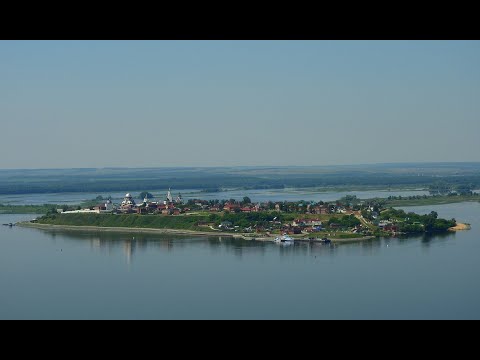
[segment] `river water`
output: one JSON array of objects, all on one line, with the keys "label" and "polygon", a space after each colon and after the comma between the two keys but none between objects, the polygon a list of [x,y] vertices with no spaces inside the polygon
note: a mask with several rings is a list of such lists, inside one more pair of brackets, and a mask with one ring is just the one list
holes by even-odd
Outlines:
[{"label": "river water", "polygon": [[[480,203],[463,203],[436,206],[408,207],[407,211],[424,212],[437,211],[441,217],[453,218],[472,224],[472,230],[440,236],[420,236],[401,239],[376,239],[358,243],[330,245],[318,244],[297,244],[285,247],[276,244],[216,237],[185,237],[57,231],[0,226],[0,319],[480,319],[480,287],[477,282],[480,271]],[[0,215],[0,224],[33,218],[27,215]]]},{"label": "river water", "polygon": [[[184,199],[202,199],[206,200],[219,199],[229,199],[242,200],[244,196],[249,196],[253,202],[280,201],[297,201],[301,200],[310,201],[335,201],[347,195],[356,195],[358,198],[365,199],[377,197],[429,195],[429,192],[421,189],[403,190],[373,190],[351,191],[334,191],[316,190],[312,188],[298,189],[289,188],[285,189],[257,190],[231,190],[219,192],[207,193],[194,189],[178,190],[172,189],[172,194],[175,198],[180,193]],[[97,193],[89,193],[62,193],[42,194],[0,195],[0,204],[21,205],[39,205],[48,204],[75,205],[85,201],[94,199],[99,195],[105,198],[111,197],[114,203],[120,203],[127,192]],[[149,192],[156,197],[154,200],[164,200],[168,190],[154,190]],[[139,201],[144,199],[139,199],[140,192],[133,192],[132,190],[131,195]]]}]

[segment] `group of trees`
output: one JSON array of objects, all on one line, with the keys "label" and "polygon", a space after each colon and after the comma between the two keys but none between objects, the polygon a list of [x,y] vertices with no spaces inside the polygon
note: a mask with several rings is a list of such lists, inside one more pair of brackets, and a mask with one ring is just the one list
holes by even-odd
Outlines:
[{"label": "group of trees", "polygon": [[462,182],[463,183],[453,183],[445,181],[439,181],[429,185],[429,191],[431,195],[448,195],[452,194],[467,195],[472,195],[475,188],[479,184]]},{"label": "group of trees", "polygon": [[447,229],[456,225],[456,220],[454,219],[449,220],[440,218],[438,218],[438,212],[433,211],[428,214],[422,215],[411,212],[407,213],[403,210],[391,208],[381,213],[380,218],[382,220],[391,220],[395,221],[401,232],[437,232],[446,231]]},{"label": "group of trees", "polygon": [[144,191],[140,193],[138,197],[139,199],[144,200],[145,198],[149,199],[153,199],[155,197],[152,194],[146,191]]}]

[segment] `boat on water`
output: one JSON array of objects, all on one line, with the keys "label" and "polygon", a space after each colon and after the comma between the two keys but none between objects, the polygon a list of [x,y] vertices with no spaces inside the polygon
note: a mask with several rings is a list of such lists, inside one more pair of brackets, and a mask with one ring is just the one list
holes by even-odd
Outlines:
[{"label": "boat on water", "polygon": [[275,243],[283,244],[287,244],[289,245],[294,243],[294,239],[291,237],[287,235],[284,235],[280,237],[276,237],[274,240]]},{"label": "boat on water", "polygon": [[3,226],[7,226],[12,227],[16,225],[12,223],[7,223],[9,224],[3,224]]}]

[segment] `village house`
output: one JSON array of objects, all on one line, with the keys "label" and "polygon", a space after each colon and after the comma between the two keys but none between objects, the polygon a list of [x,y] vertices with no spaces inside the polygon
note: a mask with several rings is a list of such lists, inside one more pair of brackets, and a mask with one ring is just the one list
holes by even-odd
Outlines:
[{"label": "village house", "polygon": [[322,226],[322,221],[318,219],[296,219],[292,222],[292,226],[296,226],[305,227],[307,226],[312,227],[317,227]]},{"label": "village house", "polygon": [[315,206],[310,212],[318,215],[325,214],[329,214],[330,212],[328,206],[323,205],[319,206]]},{"label": "village house", "polygon": [[219,226],[219,228],[227,230],[229,230],[233,229],[232,226],[233,225],[232,222],[228,221],[223,221]]},{"label": "village house", "polygon": [[223,210],[230,212],[236,211],[235,210],[235,209],[239,209],[240,207],[240,205],[236,204],[232,204],[228,202],[226,203],[225,204]]}]

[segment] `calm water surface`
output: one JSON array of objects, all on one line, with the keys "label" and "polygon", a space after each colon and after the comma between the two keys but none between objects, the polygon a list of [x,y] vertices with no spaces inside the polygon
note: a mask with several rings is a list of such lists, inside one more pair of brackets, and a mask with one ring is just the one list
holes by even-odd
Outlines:
[{"label": "calm water surface", "polygon": [[[407,196],[428,195],[430,192],[423,190],[379,190],[357,191],[319,191],[311,189],[283,189],[261,190],[234,190],[211,193],[207,193],[192,189],[188,190],[180,190],[172,189],[172,193],[175,198],[181,192],[183,199],[202,199],[206,200],[225,199],[229,199],[242,200],[244,196],[249,196],[253,202],[280,201],[297,201],[301,200],[310,201],[332,201],[337,200],[347,195],[355,195],[359,198],[364,199],[377,197],[400,196]],[[100,195],[106,198],[111,196],[114,203],[120,203],[123,199],[126,192],[101,193],[64,193],[42,194],[0,195],[0,203],[14,205],[31,205],[58,204],[75,205],[85,201],[94,199]],[[154,195],[156,200],[161,199],[163,200],[166,196],[166,190],[155,190],[150,192]],[[138,198],[140,191],[135,192],[131,191],[131,195],[135,197],[137,201],[144,200]]]},{"label": "calm water surface", "polygon": [[[283,247],[275,244],[215,237],[207,238],[142,235],[116,234],[55,231],[0,227],[0,319],[480,319],[480,288],[478,278],[480,271],[480,203],[464,203],[436,206],[410,207],[406,210],[427,213],[435,209],[442,217],[455,218],[472,224],[472,230],[441,236],[373,240],[368,242],[336,245],[305,244]],[[27,215],[0,215],[0,224],[32,218]]]}]

